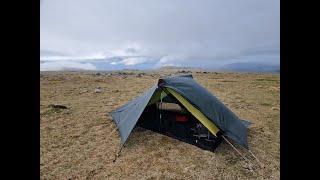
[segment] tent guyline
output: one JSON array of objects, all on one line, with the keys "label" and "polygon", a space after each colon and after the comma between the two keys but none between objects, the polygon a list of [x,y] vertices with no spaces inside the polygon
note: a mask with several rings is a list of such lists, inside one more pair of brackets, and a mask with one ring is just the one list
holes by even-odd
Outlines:
[{"label": "tent guyline", "polygon": [[193,79],[192,75],[182,75],[184,76],[167,77],[159,80],[157,84],[150,89],[144,94],[140,96],[128,103],[111,112],[111,116],[116,124],[120,134],[122,145],[126,142],[134,127],[139,127],[174,138],[193,145],[205,150],[214,151],[223,140],[227,137],[248,150],[247,133],[247,129],[252,123],[239,118],[217,98]]},{"label": "tent guyline", "polygon": [[250,153],[256,160],[260,165],[260,166],[264,168],[265,167],[253,153],[249,148],[248,150]]},{"label": "tent guyline", "polygon": [[[250,160],[243,155],[239,150],[237,150],[235,146],[229,141],[227,139],[224,135],[222,135],[223,139],[237,152],[240,156],[250,164],[253,164]],[[264,167],[262,164],[252,152],[249,148],[248,150],[250,153],[255,159],[257,161],[261,167]]]},{"label": "tent guyline", "polygon": [[232,143],[228,141],[227,138],[226,139],[224,135],[222,135],[223,139],[238,153],[244,160],[251,164],[253,164],[250,160],[245,157],[239,150],[237,150],[235,146],[231,144]]}]

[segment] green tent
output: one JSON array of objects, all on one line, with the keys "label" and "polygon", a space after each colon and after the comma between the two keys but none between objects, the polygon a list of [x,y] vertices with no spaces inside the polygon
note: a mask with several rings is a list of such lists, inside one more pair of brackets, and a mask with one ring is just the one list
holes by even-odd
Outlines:
[{"label": "green tent", "polygon": [[202,86],[195,81],[191,75],[182,75],[184,76],[167,77],[159,80],[157,85],[153,86],[150,90],[143,95],[133,100],[127,104],[111,112],[112,117],[115,122],[120,133],[122,143],[125,143],[133,128],[137,126],[159,133],[172,137],[197,146],[203,149],[214,151],[222,140],[222,135],[226,136],[244,147],[248,149],[247,136],[247,129],[252,123],[240,119],[218,99]]}]

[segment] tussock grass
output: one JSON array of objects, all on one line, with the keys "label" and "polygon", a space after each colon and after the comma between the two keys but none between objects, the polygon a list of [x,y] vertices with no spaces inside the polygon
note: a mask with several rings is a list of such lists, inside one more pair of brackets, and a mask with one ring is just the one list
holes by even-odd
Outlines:
[{"label": "tussock grass", "polygon": [[[146,71],[140,78],[135,75],[120,76],[106,75],[102,71],[98,77],[95,72],[49,72],[41,73],[40,86],[40,178],[45,179],[176,179],[280,179],[280,84],[275,82],[280,81],[279,75],[275,75],[248,73],[230,73],[208,74],[194,73],[194,79],[204,86],[241,118],[255,123],[249,128],[248,135],[249,147],[266,167],[261,169],[249,153],[235,144],[238,149],[257,166],[252,167],[240,158],[238,154],[224,141],[214,153],[200,149],[189,144],[140,128],[135,128],[129,137],[118,159],[113,163],[114,158],[120,147],[120,139],[119,134],[109,112],[126,103],[145,92],[157,82],[159,77],[164,76],[165,71],[156,72]],[[67,106],[67,109],[48,108],[50,104]],[[97,87],[101,87],[102,93],[93,93]],[[217,76],[223,81],[232,83],[222,83],[216,80]]]}]

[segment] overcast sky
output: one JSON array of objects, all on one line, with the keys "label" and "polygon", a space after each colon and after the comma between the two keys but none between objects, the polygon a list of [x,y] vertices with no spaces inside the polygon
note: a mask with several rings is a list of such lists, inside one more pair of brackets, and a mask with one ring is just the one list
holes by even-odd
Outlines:
[{"label": "overcast sky", "polygon": [[[147,64],[151,67],[159,67],[165,65],[174,65],[193,66],[201,64],[210,65],[216,65],[242,61],[246,62],[255,61],[260,62],[279,63],[280,45],[280,0],[166,0],[42,0],[40,7],[40,55],[42,69],[73,67],[86,67],[93,70],[97,68],[91,59],[124,56],[128,57],[104,61],[110,67],[118,65],[126,66],[133,68],[138,65]],[[70,59],[82,59],[81,62],[70,61]]]}]

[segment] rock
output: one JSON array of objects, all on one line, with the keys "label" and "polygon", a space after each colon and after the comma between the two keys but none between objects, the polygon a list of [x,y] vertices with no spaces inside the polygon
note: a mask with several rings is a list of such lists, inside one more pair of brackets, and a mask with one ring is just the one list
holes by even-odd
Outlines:
[{"label": "rock", "polygon": [[101,88],[99,86],[95,91],[95,93],[101,93]]},{"label": "rock", "polygon": [[48,108],[61,109],[67,109],[67,107],[63,105],[57,105],[51,104],[47,106]]},{"label": "rock", "polygon": [[276,111],[281,110],[277,107],[273,107],[269,110],[278,110]]}]

